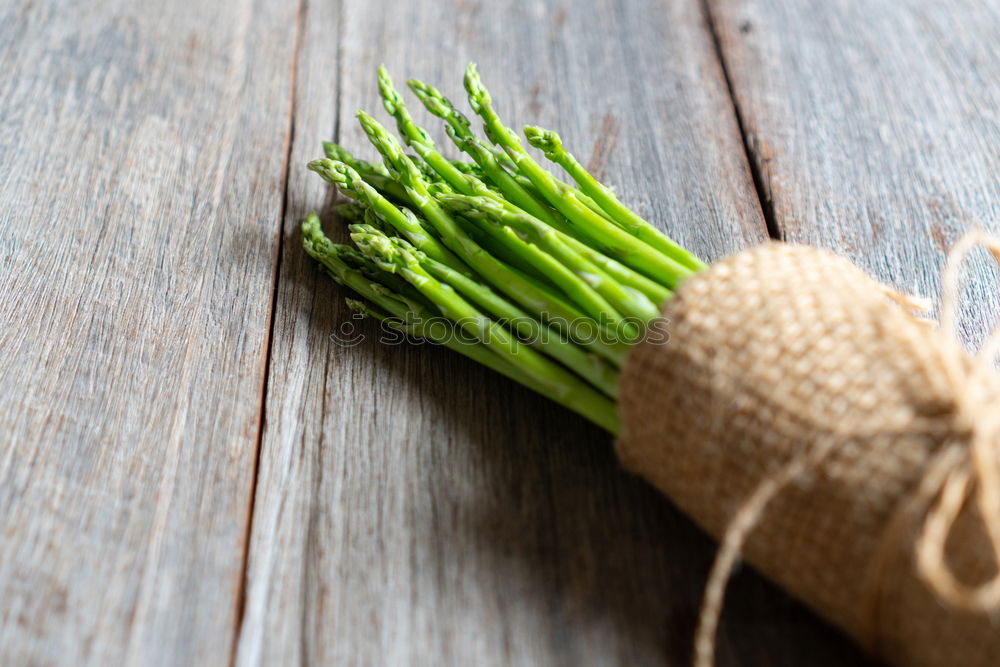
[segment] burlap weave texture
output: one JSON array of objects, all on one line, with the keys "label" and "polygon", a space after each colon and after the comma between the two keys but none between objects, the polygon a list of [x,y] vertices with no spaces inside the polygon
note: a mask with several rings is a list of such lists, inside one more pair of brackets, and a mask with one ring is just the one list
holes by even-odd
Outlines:
[{"label": "burlap weave texture", "polygon": [[[815,458],[767,504],[741,551],[744,559],[890,662],[920,666],[1000,665],[1000,618],[994,626],[988,615],[958,610],[943,602],[917,573],[913,549],[928,510],[914,499],[931,466],[945,447],[973,437],[953,379],[943,372],[941,337],[888,299],[879,285],[844,259],[810,248],[771,244],[730,257],[688,281],[664,310],[670,341],[641,343],[632,353],[621,378],[622,433],[616,446],[623,465],[652,482],[712,535],[721,536],[738,510],[762,483],[797,461]],[[966,502],[948,536],[947,562],[962,581],[974,584],[994,576],[994,556],[974,502]],[[1000,388],[993,378],[977,376],[974,381],[989,384],[981,393],[1000,411]]]}]

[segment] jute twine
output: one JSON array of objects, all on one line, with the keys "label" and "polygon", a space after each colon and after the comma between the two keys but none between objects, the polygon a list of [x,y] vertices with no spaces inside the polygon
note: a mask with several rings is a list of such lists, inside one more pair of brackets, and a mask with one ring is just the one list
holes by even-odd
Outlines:
[{"label": "jute twine", "polygon": [[721,543],[705,592],[695,646],[695,663],[704,667],[713,663],[714,639],[729,573],[741,557],[855,637],[879,657],[898,664],[936,666],[1000,664],[1000,629],[992,624],[1000,605],[1000,380],[995,370],[1000,331],[994,331],[975,358],[966,354],[955,335],[961,264],[975,245],[985,246],[1000,265],[1000,241],[974,230],[953,248],[944,273],[941,324],[935,329],[906,311],[918,303],[884,288],[844,259],[807,247],[773,244],[734,255],[688,281],[664,310],[670,340],[642,343],[632,352],[622,376],[620,403],[624,426],[617,448],[623,464],[661,489]]}]

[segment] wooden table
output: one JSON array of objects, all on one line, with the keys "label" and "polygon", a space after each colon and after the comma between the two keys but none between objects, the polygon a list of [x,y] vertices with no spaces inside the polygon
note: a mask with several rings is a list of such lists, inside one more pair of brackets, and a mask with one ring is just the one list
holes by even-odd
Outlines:
[{"label": "wooden table", "polygon": [[[459,99],[463,65],[475,59],[507,120],[559,128],[570,147],[638,210],[708,260],[773,237],[831,248],[901,290],[934,297],[946,248],[971,224],[1000,231],[1000,8],[998,0],[537,0],[525,3],[444,0],[158,3],[13,0],[0,8],[0,353],[0,665],[567,664],[685,664],[713,544],[668,502],[617,466],[608,437],[573,415],[439,348],[382,346],[369,325],[365,344],[343,348],[330,340],[347,319],[344,296],[302,252],[297,224],[308,210],[329,210],[331,191],[304,167],[325,139],[366,146],[352,115],[358,107],[380,112],[373,70],[384,61],[399,80],[419,75]],[[750,571],[743,571],[733,580],[719,639],[721,665],[841,665],[863,661],[851,643]],[[962,334],[972,345],[983,339],[998,307],[995,271],[978,255],[971,267]]]}]

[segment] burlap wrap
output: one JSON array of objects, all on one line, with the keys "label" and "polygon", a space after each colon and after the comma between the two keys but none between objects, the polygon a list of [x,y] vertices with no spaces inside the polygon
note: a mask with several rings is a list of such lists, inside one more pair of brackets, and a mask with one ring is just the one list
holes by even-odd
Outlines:
[{"label": "burlap wrap", "polygon": [[[972,372],[977,363],[941,334],[887,299],[884,289],[847,261],[810,248],[771,244],[730,257],[688,281],[664,310],[670,341],[641,343],[630,356],[621,381],[622,434],[616,446],[623,465],[652,482],[703,527],[754,566],[890,662],[909,665],[954,666],[1000,665],[1000,616],[994,626],[988,613],[958,608],[933,591],[917,566],[920,537],[941,543],[945,565],[963,584],[982,584],[996,575],[996,560],[975,494],[979,485],[969,453],[973,440],[997,450],[996,414],[1000,412],[1000,387],[993,373]],[[965,481],[957,496],[956,517],[926,528],[928,518],[941,500],[943,479]],[[706,608],[721,603],[721,589],[706,594]]]}]

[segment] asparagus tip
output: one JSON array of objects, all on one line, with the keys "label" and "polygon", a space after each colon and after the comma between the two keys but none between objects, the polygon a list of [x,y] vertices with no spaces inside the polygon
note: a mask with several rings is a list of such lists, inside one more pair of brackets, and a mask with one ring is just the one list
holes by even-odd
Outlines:
[{"label": "asparagus tip", "polygon": [[489,197],[451,193],[441,193],[435,197],[441,206],[450,212],[472,218],[490,220],[502,217],[502,207]]},{"label": "asparagus tip", "polygon": [[377,78],[380,95],[383,101],[383,105],[387,113],[393,116],[397,114],[402,103],[401,99],[384,64],[379,66],[377,73]]},{"label": "asparagus tip", "polygon": [[407,263],[407,259],[401,249],[392,244],[389,238],[377,230],[365,231],[359,229],[351,233],[351,239],[366,257],[374,261],[379,268],[390,273],[395,273],[397,268]]},{"label": "asparagus tip", "polygon": [[305,249],[310,256],[317,257],[331,244],[329,240],[322,231],[321,223],[319,217],[316,212],[310,212],[300,225],[303,239],[303,245]]},{"label": "asparagus tip", "polygon": [[320,220],[318,214],[314,211],[308,214],[302,223],[303,229],[307,228],[311,230],[320,228]]},{"label": "asparagus tip", "polygon": [[529,144],[537,149],[542,150],[549,159],[553,159],[554,155],[560,152],[563,148],[561,139],[557,133],[537,126],[526,125],[523,129],[524,134]]},{"label": "asparagus tip", "polygon": [[470,62],[467,67],[464,82],[466,90],[469,96],[469,101],[474,111],[479,112],[482,107],[490,105],[491,101],[490,95],[482,83],[479,73],[478,74],[476,63]]},{"label": "asparagus tip", "polygon": [[331,159],[339,159],[340,153],[345,150],[337,143],[329,141],[323,141],[322,145],[325,156]]},{"label": "asparagus tip", "polygon": [[417,98],[432,115],[443,118],[449,113],[451,104],[436,88],[417,79],[408,79],[407,85]]},{"label": "asparagus tip", "polygon": [[381,140],[387,135],[387,131],[384,126],[380,123],[372,116],[363,110],[358,110],[356,116],[362,128],[372,141]]},{"label": "asparagus tip", "polygon": [[308,168],[321,176],[328,182],[334,185],[346,194],[352,194],[356,192],[362,179],[358,172],[346,163],[336,160],[325,158],[308,163]]},{"label": "asparagus tip", "polygon": [[348,298],[346,298],[345,301],[348,308],[353,311],[365,315],[370,315],[369,308],[365,303],[359,300]]}]

